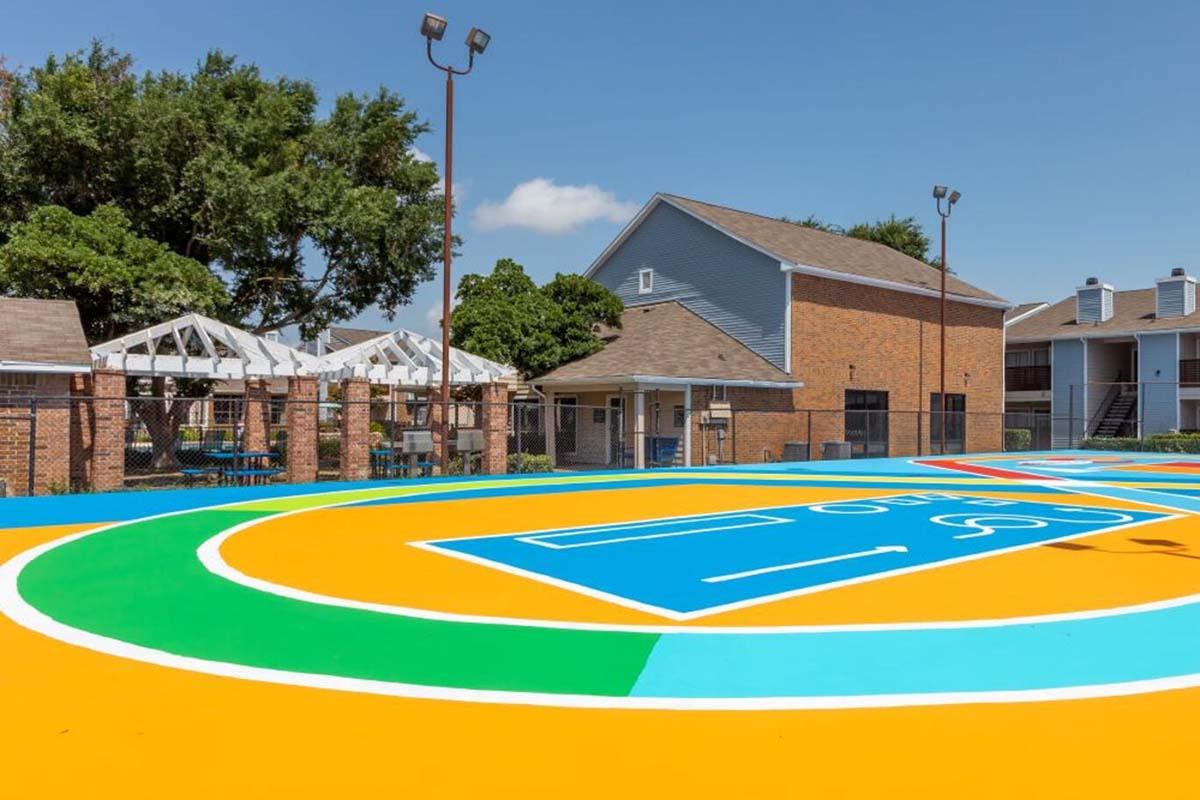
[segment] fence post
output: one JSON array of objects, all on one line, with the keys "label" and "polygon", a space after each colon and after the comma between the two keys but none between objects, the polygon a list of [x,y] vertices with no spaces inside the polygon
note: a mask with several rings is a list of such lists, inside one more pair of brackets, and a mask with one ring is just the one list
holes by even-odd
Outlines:
[{"label": "fence post", "polygon": [[36,487],[36,451],[37,429],[37,398],[29,398],[29,431],[27,492],[29,496],[34,496]]},{"label": "fence post", "polygon": [[1069,390],[1068,419],[1068,432],[1067,449],[1074,448],[1074,407],[1075,387],[1073,384]]}]

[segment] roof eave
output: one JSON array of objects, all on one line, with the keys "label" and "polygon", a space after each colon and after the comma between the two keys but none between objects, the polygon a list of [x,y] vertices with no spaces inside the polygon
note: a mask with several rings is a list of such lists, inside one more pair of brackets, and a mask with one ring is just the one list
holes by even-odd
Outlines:
[{"label": "roof eave", "polygon": [[[917,286],[901,282],[875,278],[810,265],[789,263],[781,259],[781,270],[808,275],[924,296],[940,298],[941,294],[939,290]],[[1015,305],[1006,300],[971,297],[947,291],[947,300],[1005,310],[1013,309]]]},{"label": "roof eave", "polygon": [[755,388],[797,389],[804,388],[804,383],[798,380],[778,381],[747,379],[732,379],[708,376],[704,377],[689,377],[642,375],[594,376],[574,378],[568,377],[535,379],[529,382],[538,385],[577,385],[581,386],[596,385],[605,385],[617,383],[651,383],[667,385],[718,385],[734,387]]}]

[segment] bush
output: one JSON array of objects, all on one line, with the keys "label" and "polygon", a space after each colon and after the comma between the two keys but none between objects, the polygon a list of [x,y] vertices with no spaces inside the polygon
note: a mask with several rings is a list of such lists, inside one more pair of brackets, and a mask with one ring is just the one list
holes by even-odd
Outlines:
[{"label": "bush", "polygon": [[371,433],[383,435],[386,430],[384,423],[377,421],[371,421],[369,424],[369,429]]},{"label": "bush", "polygon": [[542,454],[517,453],[509,455],[507,459],[507,472],[512,473],[539,473],[552,471],[553,465],[550,456]]},{"label": "bush", "polygon": [[[463,475],[463,457],[460,453],[449,460],[445,474],[450,475]],[[471,453],[471,475],[480,474],[482,469],[482,454],[478,453]],[[510,472],[515,472],[510,461]]]},{"label": "bush", "polygon": [[1190,433],[1159,433],[1143,439],[1128,437],[1095,437],[1084,440],[1079,446],[1084,449],[1091,449],[1121,451],[1200,454],[1200,434]]},{"label": "bush", "polygon": [[197,428],[185,428],[181,430],[181,441],[186,442],[199,442],[201,439],[201,430]]},{"label": "bush", "polygon": [[1010,428],[1005,430],[1004,435],[1004,449],[1006,452],[1015,451],[1027,451],[1031,449],[1032,445],[1032,433],[1029,429],[1019,428]]},{"label": "bush", "polygon": [[340,457],[340,439],[331,437],[321,437],[318,441],[318,458],[323,459],[332,460]]}]

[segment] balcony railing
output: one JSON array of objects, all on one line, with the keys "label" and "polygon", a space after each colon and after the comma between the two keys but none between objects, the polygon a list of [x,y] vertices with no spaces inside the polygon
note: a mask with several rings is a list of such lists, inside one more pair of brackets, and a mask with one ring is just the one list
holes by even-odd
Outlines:
[{"label": "balcony railing", "polygon": [[1179,380],[1181,384],[1185,384],[1200,385],[1200,359],[1181,359],[1179,363]]},{"label": "balcony railing", "polygon": [[1049,390],[1051,385],[1051,374],[1049,365],[1042,365],[1038,366],[1015,366],[1006,368],[1006,391],[1040,391]]}]

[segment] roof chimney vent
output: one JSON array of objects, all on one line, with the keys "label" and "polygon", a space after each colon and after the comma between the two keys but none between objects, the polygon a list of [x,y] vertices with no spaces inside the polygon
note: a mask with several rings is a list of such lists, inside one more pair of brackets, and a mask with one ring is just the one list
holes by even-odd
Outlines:
[{"label": "roof chimney vent", "polygon": [[1102,283],[1097,277],[1088,277],[1083,286],[1077,287],[1076,298],[1076,320],[1078,324],[1090,323],[1094,324],[1108,321],[1113,315],[1113,289],[1111,285]]},{"label": "roof chimney vent", "polygon": [[1196,279],[1187,275],[1185,268],[1173,268],[1169,277],[1158,279],[1156,283],[1156,317],[1167,318],[1187,316],[1196,311]]}]

